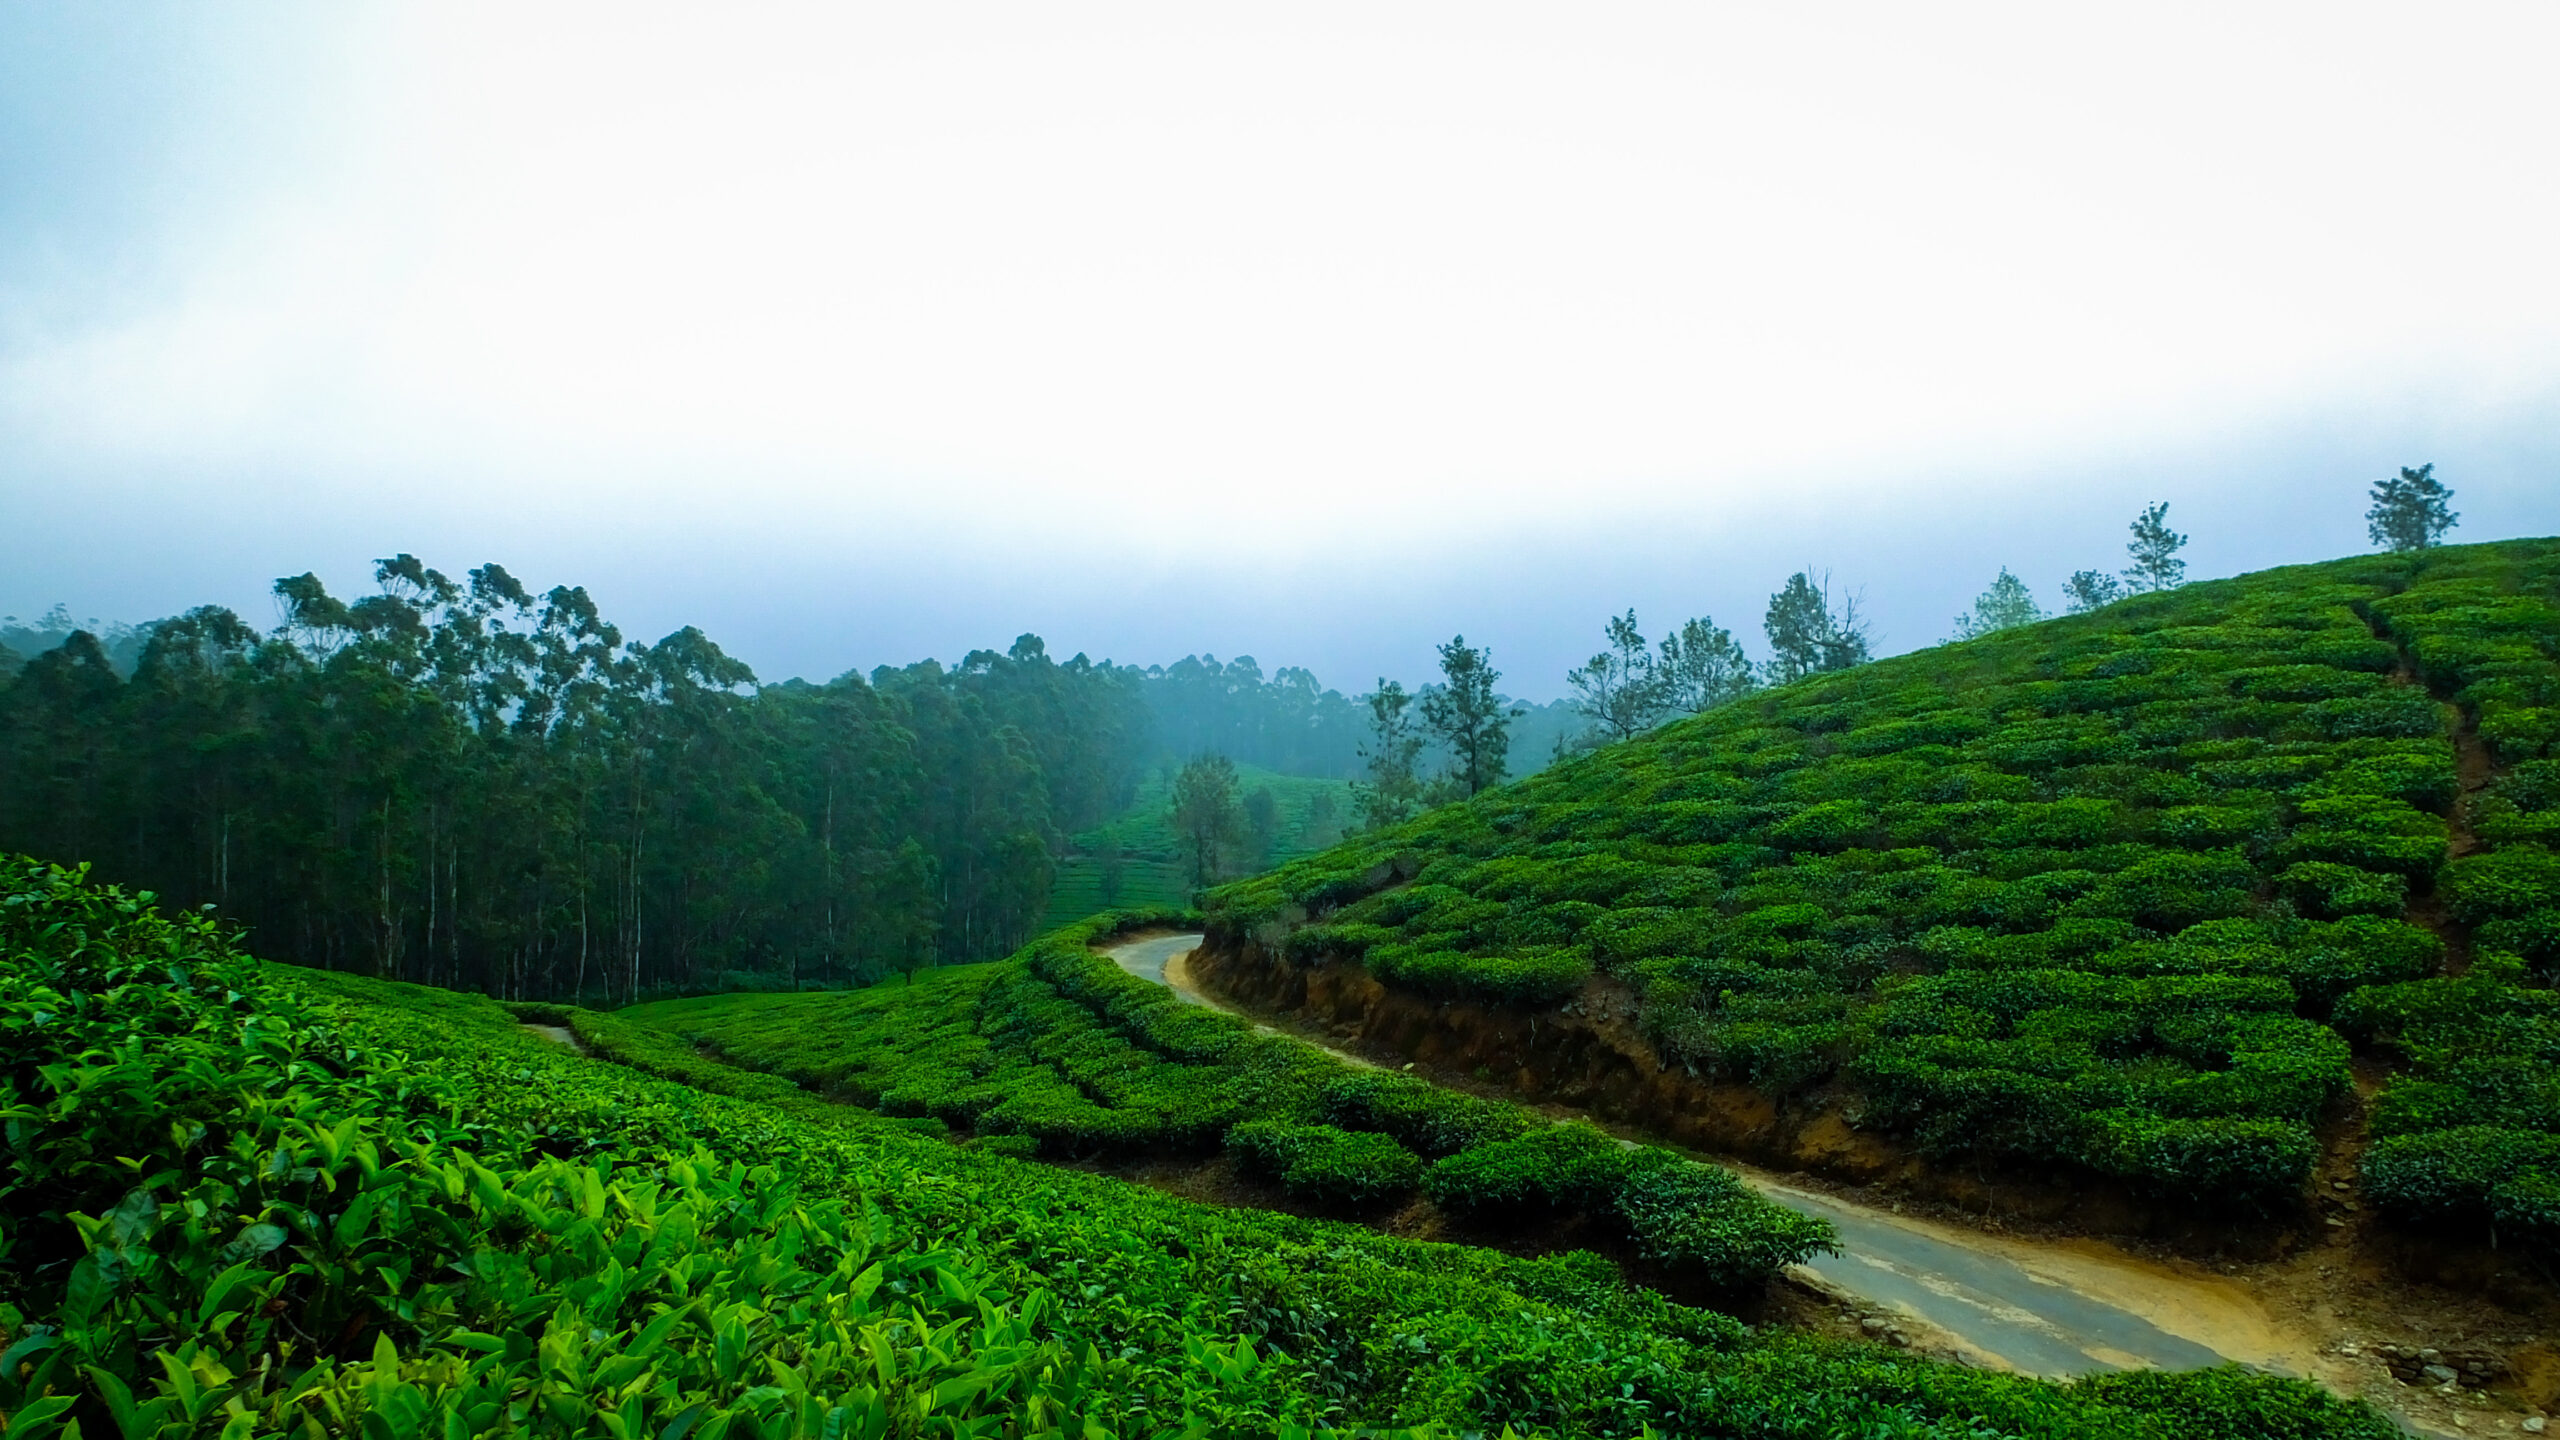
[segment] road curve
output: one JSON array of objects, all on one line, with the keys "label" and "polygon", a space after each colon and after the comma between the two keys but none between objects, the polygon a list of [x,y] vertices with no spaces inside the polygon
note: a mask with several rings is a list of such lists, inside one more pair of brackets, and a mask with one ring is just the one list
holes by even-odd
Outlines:
[{"label": "road curve", "polygon": [[[2097,1245],[2040,1244],[1989,1236],[1858,1205],[1737,1165],[1733,1168],[1771,1200],[1830,1220],[1839,1234],[1840,1252],[1799,1267],[1815,1286],[1899,1315],[1925,1339],[1983,1366],[2057,1378],[2125,1368],[2193,1369],[2234,1361],[2284,1373],[2310,1374],[2316,1363],[2308,1341],[2283,1333],[2241,1288],[2178,1274]],[[1168,987],[1187,1002],[1242,1015],[1197,991],[1182,963],[1203,938],[1196,933],[1145,937],[1105,952],[1131,974]],[[1371,1062],[1319,1045],[1349,1063],[1369,1068]]]}]

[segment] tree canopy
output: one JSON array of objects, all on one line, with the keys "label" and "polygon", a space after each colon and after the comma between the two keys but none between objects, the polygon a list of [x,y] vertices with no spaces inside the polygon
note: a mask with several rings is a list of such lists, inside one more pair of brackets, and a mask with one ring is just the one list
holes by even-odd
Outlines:
[{"label": "tree canopy", "polygon": [[649,645],[627,640],[577,586],[534,592],[494,563],[452,579],[405,554],[378,562],[375,593],[344,601],[308,573],[276,582],[283,624],[263,635],[228,610],[208,606],[150,627],[129,680],[94,636],[76,631],[0,685],[0,847],[97,863],[100,873],[245,923],[267,955],[513,996],[621,996],[694,986],[852,981],[937,960],[985,958],[1014,948],[1043,909],[1057,837],[1125,806],[1150,734],[1137,672],[1048,656],[1035,635],[945,669],[934,661],[816,684],[757,685],[750,670],[691,627]]},{"label": "tree canopy", "polygon": [[2447,507],[2453,492],[2434,477],[2432,462],[2415,468],[2403,467],[2397,476],[2375,482],[2367,515],[2369,536],[2374,544],[2393,552],[2419,551],[2432,547],[2458,522],[2459,516]]}]

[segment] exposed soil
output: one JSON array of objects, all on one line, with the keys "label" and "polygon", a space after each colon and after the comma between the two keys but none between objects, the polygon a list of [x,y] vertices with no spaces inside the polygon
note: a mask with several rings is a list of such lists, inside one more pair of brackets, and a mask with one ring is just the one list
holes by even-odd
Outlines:
[{"label": "exposed soil", "polygon": [[521,1028],[572,1050],[581,1055],[590,1054],[589,1048],[569,1027],[558,1025],[522,1023]]}]

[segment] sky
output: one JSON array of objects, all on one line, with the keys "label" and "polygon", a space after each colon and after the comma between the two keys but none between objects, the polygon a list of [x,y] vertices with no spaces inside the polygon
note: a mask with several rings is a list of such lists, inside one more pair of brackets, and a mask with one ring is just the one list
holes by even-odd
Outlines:
[{"label": "sky", "polygon": [[1146,664],[1200,651],[1305,666],[1346,691],[1427,674],[1436,640],[1491,644],[1509,692],[1548,699],[1627,607],[1653,632],[1705,613],[1759,651],[1767,596],[1806,566],[1863,598],[1883,653],[1930,645],[2004,565],[2054,605],[2071,570],[2121,566],[2127,522],[2163,499],[2199,577],[2360,551],[2369,484],[2427,461],[2456,489],[2457,540],[2560,533],[2560,93],[2547,77],[2560,11],[2524,6],[1317,5],[72,4],[0,6],[0,612],[140,620],[212,601],[269,623],[268,581],[312,569],[347,593],[400,550],[454,573],[494,559],[531,584],[581,583],[635,636],[697,624],[768,678],[828,675],[1044,635],[1052,650]]}]

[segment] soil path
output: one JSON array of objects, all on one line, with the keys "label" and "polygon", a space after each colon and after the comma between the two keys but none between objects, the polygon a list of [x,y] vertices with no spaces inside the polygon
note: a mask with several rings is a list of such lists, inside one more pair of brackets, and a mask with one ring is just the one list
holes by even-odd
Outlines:
[{"label": "soil path", "polygon": [[[2094,1242],[2038,1243],[1989,1236],[1843,1201],[1739,1164],[1730,1166],[1771,1199],[1833,1222],[1842,1250],[1799,1268],[1796,1278],[1814,1289],[1898,1315],[1917,1343],[1987,1367],[2058,1377],[2137,1367],[2188,1369],[2235,1361],[2283,1374],[2312,1375],[2321,1370],[2318,1340],[2281,1326],[2241,1286],[2173,1271]],[[1189,1002],[1254,1019],[1198,990],[1185,963],[1202,936],[1177,934],[1133,939],[1105,952],[1131,974],[1169,988]],[[1375,1069],[1370,1061],[1318,1044],[1348,1064]]]},{"label": "soil path", "polygon": [[570,1028],[565,1026],[528,1023],[522,1023],[520,1028],[570,1049],[581,1055],[590,1054],[589,1049]]}]

